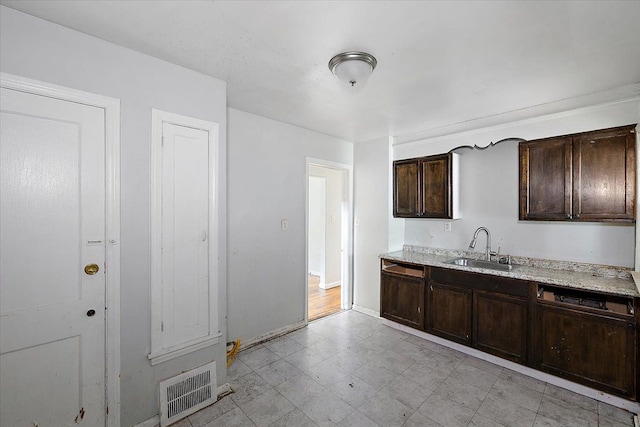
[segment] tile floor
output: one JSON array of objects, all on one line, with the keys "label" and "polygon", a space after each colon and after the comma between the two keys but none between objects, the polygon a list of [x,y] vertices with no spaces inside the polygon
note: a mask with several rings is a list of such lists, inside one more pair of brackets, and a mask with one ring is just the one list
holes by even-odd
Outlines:
[{"label": "tile floor", "polygon": [[177,424],[176,427],[251,426],[412,426],[471,426],[478,427],[501,426],[633,426],[632,415],[625,411],[472,357],[386,326],[380,320],[351,310],[318,320],[301,329],[279,338],[240,352],[228,372],[228,380],[235,392]]}]

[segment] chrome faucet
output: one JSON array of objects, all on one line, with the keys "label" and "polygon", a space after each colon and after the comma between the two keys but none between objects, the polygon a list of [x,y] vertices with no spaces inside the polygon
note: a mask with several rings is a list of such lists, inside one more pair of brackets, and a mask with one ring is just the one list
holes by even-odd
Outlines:
[{"label": "chrome faucet", "polygon": [[485,254],[486,258],[487,261],[491,261],[491,237],[490,233],[488,229],[484,227],[480,227],[478,228],[477,228],[473,236],[473,238],[469,245],[469,249],[474,249],[476,244],[479,232],[482,231],[486,232],[487,238],[487,242]]}]

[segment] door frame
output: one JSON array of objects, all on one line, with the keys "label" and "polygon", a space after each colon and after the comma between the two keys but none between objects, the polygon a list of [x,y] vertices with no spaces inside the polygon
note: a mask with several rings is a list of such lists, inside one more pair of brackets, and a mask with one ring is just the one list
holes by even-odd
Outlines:
[{"label": "door frame", "polygon": [[110,427],[120,426],[120,279],[120,100],[10,74],[0,72],[0,87],[100,108],[105,111],[105,179],[106,183],[105,202],[106,210],[105,279],[105,385],[106,425]]},{"label": "door frame", "polygon": [[354,237],[353,220],[354,216],[353,211],[353,166],[346,164],[310,157],[306,157],[305,190],[305,260],[304,323],[308,325],[308,277],[309,265],[308,261],[309,227],[309,166],[313,165],[341,171],[346,174],[347,185],[348,189],[347,194],[347,211],[346,226],[342,230],[342,238],[346,243],[342,253],[341,290],[341,308],[345,310],[351,309],[353,304],[353,257]]}]

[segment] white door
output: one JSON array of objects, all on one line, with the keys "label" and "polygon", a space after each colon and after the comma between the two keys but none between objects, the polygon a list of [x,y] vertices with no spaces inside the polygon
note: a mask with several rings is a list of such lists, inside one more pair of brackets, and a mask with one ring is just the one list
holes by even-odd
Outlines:
[{"label": "white door", "polygon": [[0,425],[4,427],[21,426],[66,426],[77,425],[97,426],[105,424],[105,110],[80,104],[3,88],[1,93],[0,142]]},{"label": "white door", "polygon": [[163,122],[162,213],[162,236],[163,348],[170,348],[209,335],[209,237],[209,136],[207,131]]}]

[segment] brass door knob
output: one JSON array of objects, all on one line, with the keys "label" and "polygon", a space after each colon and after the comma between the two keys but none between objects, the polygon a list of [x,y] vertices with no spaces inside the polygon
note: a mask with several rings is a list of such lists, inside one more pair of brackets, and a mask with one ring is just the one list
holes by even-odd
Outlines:
[{"label": "brass door knob", "polygon": [[94,275],[99,271],[99,267],[97,264],[93,263],[94,264],[89,264],[85,266],[84,270],[87,275]]}]

